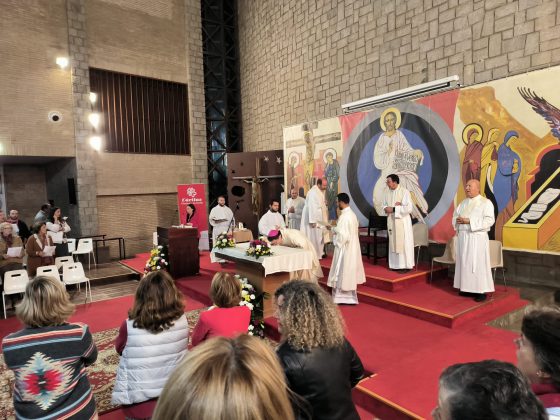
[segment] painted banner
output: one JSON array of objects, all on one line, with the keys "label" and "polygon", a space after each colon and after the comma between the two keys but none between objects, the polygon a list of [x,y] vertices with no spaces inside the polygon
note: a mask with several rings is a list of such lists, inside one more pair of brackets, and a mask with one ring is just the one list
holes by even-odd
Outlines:
[{"label": "painted banner", "polygon": [[187,224],[187,207],[194,206],[194,215],[190,222],[193,226],[198,228],[200,234],[199,249],[209,250],[208,239],[208,221],[207,216],[205,184],[182,184],[177,186],[178,207],[180,224],[183,225]]},{"label": "painted banner", "polygon": [[554,85],[560,77],[560,66],[548,69],[437,94],[410,101],[284,129],[285,181],[303,196],[318,177],[327,177],[328,187],[326,196],[331,220],[336,218],[336,194],[340,191],[348,192],[351,197],[351,206],[365,227],[371,212],[382,213],[380,209],[386,176],[392,173],[399,175],[402,185],[410,191],[415,205],[415,217],[424,219],[430,229],[430,239],[444,243],[455,234],[451,221],[454,209],[466,196],[463,188],[468,179],[479,179],[481,186],[481,193],[493,202],[496,220],[489,237],[502,241],[507,248],[560,253],[560,90]]}]

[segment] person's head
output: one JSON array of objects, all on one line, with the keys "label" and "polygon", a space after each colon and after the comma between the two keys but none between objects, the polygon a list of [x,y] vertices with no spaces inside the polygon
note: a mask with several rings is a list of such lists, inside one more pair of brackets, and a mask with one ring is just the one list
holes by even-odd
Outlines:
[{"label": "person's head", "polygon": [[537,309],[530,309],[525,315],[522,322],[522,334],[516,341],[516,347],[517,363],[518,367],[531,383],[552,383],[560,388],[560,309],[557,307],[548,307]]},{"label": "person's head", "polygon": [[471,143],[472,143],[478,140],[478,134],[479,134],[478,130],[473,128],[467,134],[468,142]]},{"label": "person's head", "polygon": [[134,305],[129,311],[129,319],[133,320],[133,327],[144,329],[156,334],[170,328],[176,320],[180,318],[184,313],[184,309],[183,296],[177,288],[173,279],[165,270],[158,270],[145,275],[140,281],[136,291]]},{"label": "person's head", "polygon": [[241,283],[234,275],[224,272],[219,272],[214,275],[211,283],[210,292],[210,296],[213,302],[217,307],[224,308],[239,306],[241,299],[241,292],[242,288]]},{"label": "person's head", "polygon": [[318,347],[332,348],[343,344],[344,338],[344,330],[342,318],[336,306],[329,295],[317,284],[301,280],[294,280],[283,284],[275,293],[276,305],[276,315],[283,340],[297,350],[307,350]]},{"label": "person's head", "polygon": [[47,276],[37,276],[27,284],[22,302],[16,307],[16,315],[20,321],[27,326],[32,327],[43,327],[59,325],[63,324],[74,313],[74,306],[70,301],[63,283],[53,277]]},{"label": "person's head", "polygon": [[223,206],[225,205],[226,201],[225,196],[222,196],[222,195],[218,197],[218,205]]},{"label": "person's head", "polygon": [[320,190],[325,191],[327,187],[327,182],[326,178],[318,178],[316,184]]},{"label": "person's head", "polygon": [[46,235],[47,231],[46,223],[44,222],[36,222],[32,227],[32,231],[34,234],[45,235]]},{"label": "person's head", "polygon": [[272,199],[269,204],[269,208],[271,212],[275,213],[279,211],[280,204],[278,200]]},{"label": "person's head", "polygon": [[386,130],[387,131],[391,131],[395,130],[397,119],[397,115],[393,112],[389,112],[385,115],[384,120],[384,122]]},{"label": "person's head", "polygon": [[528,419],[543,420],[547,418],[543,406],[531,390],[526,380],[516,367],[509,363],[493,360],[452,365],[444,370],[440,377],[439,386],[438,407],[433,411],[432,415],[435,420],[469,420],[474,419],[497,420],[523,420]]},{"label": "person's head", "polygon": [[0,223],[2,223],[6,222],[7,219],[5,214],[3,210],[0,210]]},{"label": "person's head", "polygon": [[11,223],[7,222],[4,222],[0,223],[0,229],[2,237],[10,237],[12,234],[13,236],[13,227]]},{"label": "person's head", "polygon": [[50,207],[51,207],[49,203],[46,203],[41,206],[41,211],[45,212],[46,214],[49,211]]},{"label": "person's head", "polygon": [[397,174],[391,174],[387,176],[386,181],[386,185],[387,185],[389,189],[394,190],[399,187],[400,180]]},{"label": "person's head", "polygon": [[185,358],[169,378],[160,397],[153,416],[153,420],[214,419],[258,420],[262,419],[279,420],[293,420],[294,416],[290,398],[290,393],[284,379],[284,373],[274,352],[269,345],[262,340],[248,335],[241,335],[236,338],[217,337],[203,342],[187,353]]},{"label": "person's head", "polygon": [[331,164],[333,163],[333,158],[334,160],[333,154],[330,152],[328,152],[325,156],[327,160],[328,163]]},{"label": "person's head", "polygon": [[188,215],[192,215],[195,214],[196,210],[195,206],[192,204],[188,204],[186,207],[186,211]]},{"label": "person's head", "polygon": [[480,183],[477,179],[472,179],[467,182],[467,183],[465,187],[466,194],[468,198],[473,198],[479,195],[480,193]]},{"label": "person's head", "polygon": [[514,130],[511,130],[507,132],[504,138],[504,144],[506,144],[506,145],[511,141],[513,141],[519,138],[519,136],[518,132]]},{"label": "person's head", "polygon": [[57,207],[53,207],[51,210],[49,219],[52,221],[59,220],[61,217],[61,209]]},{"label": "person's head", "polygon": [[282,235],[280,230],[272,230],[268,233],[267,237],[269,241],[270,241],[272,245],[281,245],[283,241]]},{"label": "person's head", "polygon": [[19,214],[18,210],[12,209],[11,211],[10,209],[9,215],[11,219],[16,220],[19,218]]},{"label": "person's head", "polygon": [[290,191],[290,194],[291,198],[295,200],[298,196],[299,195],[297,190],[294,188],[293,187]]},{"label": "person's head", "polygon": [[348,194],[346,193],[339,193],[337,196],[337,204],[339,209],[342,210],[349,206],[350,200],[350,198]]}]

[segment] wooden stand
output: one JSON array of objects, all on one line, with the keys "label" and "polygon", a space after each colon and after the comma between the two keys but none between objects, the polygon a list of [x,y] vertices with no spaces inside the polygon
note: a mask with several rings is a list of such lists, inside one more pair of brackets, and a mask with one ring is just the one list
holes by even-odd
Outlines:
[{"label": "wooden stand", "polygon": [[199,259],[198,240],[198,230],[195,228],[169,228],[157,227],[158,239],[158,244],[167,244],[169,249],[169,255],[170,273],[174,279],[198,274],[200,265]]}]

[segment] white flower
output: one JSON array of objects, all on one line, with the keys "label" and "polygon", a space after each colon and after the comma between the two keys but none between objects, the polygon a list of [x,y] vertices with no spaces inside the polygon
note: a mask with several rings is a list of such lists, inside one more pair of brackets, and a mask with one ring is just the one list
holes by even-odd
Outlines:
[{"label": "white flower", "polygon": [[163,263],[165,263],[165,259],[162,258],[161,261]]},{"label": "white flower", "polygon": [[227,231],[223,231],[222,234],[223,235],[227,235]]},{"label": "white flower", "polygon": [[158,265],[157,268],[158,270],[162,268]]},{"label": "white flower", "polygon": [[251,303],[247,303],[247,304],[246,306],[252,311],[254,307],[255,306]]},{"label": "white flower", "polygon": [[259,250],[263,247],[261,245],[257,245],[256,248],[258,250]]},{"label": "white flower", "polygon": [[255,299],[255,295],[253,294],[251,294],[250,297],[251,300],[254,300]]},{"label": "white flower", "polygon": [[253,336],[254,334],[251,330],[250,332],[249,330],[248,335]]},{"label": "white flower", "polygon": [[251,331],[255,328],[254,327],[253,325],[249,325],[248,329]]},{"label": "white flower", "polygon": [[245,296],[249,293],[245,290],[242,290],[241,295],[243,296]]},{"label": "white flower", "polygon": [[247,302],[243,300],[243,301],[240,302],[240,306],[247,306],[248,302]]},{"label": "white flower", "polygon": [[159,244],[158,249],[162,249],[163,247],[164,246],[160,245]]},{"label": "white flower", "polygon": [[227,239],[222,239],[222,243],[227,243]]}]

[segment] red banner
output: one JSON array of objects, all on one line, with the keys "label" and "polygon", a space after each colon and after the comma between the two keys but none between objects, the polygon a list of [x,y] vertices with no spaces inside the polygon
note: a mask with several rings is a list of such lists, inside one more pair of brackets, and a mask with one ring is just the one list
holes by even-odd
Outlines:
[{"label": "red banner", "polygon": [[187,206],[190,204],[194,205],[195,209],[195,214],[190,222],[195,227],[197,227],[200,233],[208,230],[208,224],[206,208],[205,184],[183,184],[177,186],[178,196],[178,208],[180,220],[180,224],[187,224]]}]

